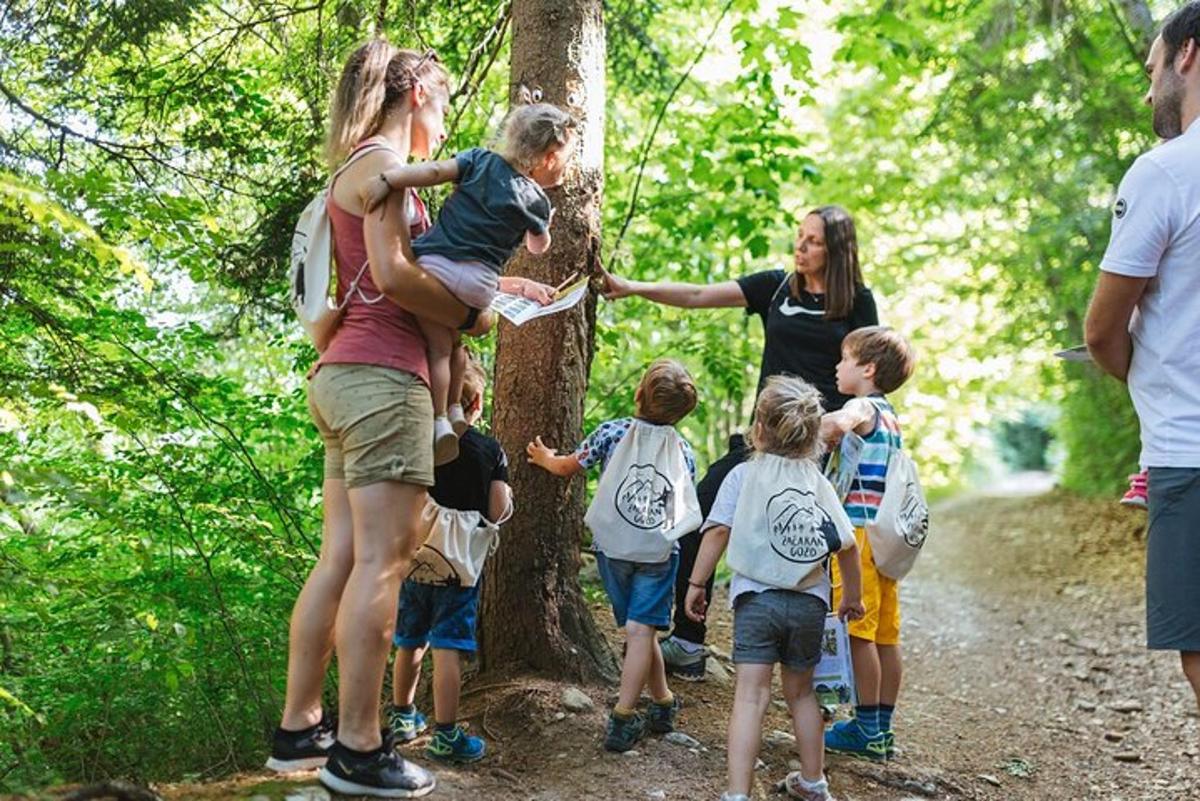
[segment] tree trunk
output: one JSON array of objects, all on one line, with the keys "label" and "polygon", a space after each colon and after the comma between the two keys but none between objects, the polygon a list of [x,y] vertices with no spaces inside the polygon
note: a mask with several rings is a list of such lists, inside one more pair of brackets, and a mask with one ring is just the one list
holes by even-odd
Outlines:
[{"label": "tree trunk", "polygon": [[[537,435],[561,451],[579,443],[594,336],[595,296],[590,293],[585,301],[569,311],[514,327],[501,321],[497,346],[493,430],[509,455],[516,513],[503,530],[500,549],[489,561],[483,588],[482,660],[485,671],[515,665],[581,681],[612,680],[618,671],[612,654],[594,624],[579,587],[584,477],[567,481],[526,463],[525,446]],[[521,250],[506,271],[556,285],[575,273],[593,276],[598,269],[603,168],[605,41],[600,0],[515,0],[512,9],[511,103],[544,101],[566,108],[581,121],[580,145],[563,187],[550,192],[556,211],[552,227],[553,245],[549,253],[535,257]]]}]

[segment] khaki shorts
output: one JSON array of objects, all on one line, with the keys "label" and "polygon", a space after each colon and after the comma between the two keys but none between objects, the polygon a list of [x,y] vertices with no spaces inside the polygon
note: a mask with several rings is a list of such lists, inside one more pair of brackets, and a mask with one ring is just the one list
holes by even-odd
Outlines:
[{"label": "khaki shorts", "polygon": [[434,485],[433,456],[433,409],[429,389],[415,374],[380,366],[355,364],[328,364],[321,367],[308,385],[309,407],[325,445],[324,478],[344,480],[349,489],[383,481],[394,481],[425,486]]}]

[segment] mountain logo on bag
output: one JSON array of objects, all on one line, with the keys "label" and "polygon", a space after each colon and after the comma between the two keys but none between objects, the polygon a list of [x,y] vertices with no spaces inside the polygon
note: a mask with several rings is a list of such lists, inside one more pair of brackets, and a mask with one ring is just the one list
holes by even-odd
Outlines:
[{"label": "mountain logo on bag", "polygon": [[457,571],[441,552],[427,544],[419,550],[418,558],[414,558],[411,569],[406,578],[422,584],[440,586],[455,587],[460,586],[460,578]]},{"label": "mountain logo on bag", "polygon": [[619,486],[614,498],[615,507],[621,518],[635,528],[649,530],[669,528],[674,519],[674,492],[670,480],[651,464],[634,464]]},{"label": "mountain logo on bag", "polygon": [[810,564],[821,560],[840,548],[840,539],[836,525],[828,513],[817,504],[814,492],[789,488],[769,498],[766,508],[766,518],[770,526],[769,544],[776,554],[787,561],[799,564]]},{"label": "mountain logo on bag", "polygon": [[910,483],[906,488],[905,495],[900,509],[897,515],[896,525],[898,530],[902,535],[906,544],[913,548],[921,548],[927,536],[929,524],[929,510],[916,486]]}]

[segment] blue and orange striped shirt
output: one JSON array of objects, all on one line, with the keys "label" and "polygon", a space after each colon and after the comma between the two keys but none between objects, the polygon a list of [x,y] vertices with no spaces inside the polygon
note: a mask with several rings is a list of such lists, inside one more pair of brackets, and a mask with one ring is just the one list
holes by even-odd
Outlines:
[{"label": "blue and orange striped shirt", "polygon": [[864,443],[856,475],[843,506],[854,526],[862,527],[874,521],[885,490],[887,468],[891,452],[902,448],[902,440],[899,422],[894,409],[883,395],[862,397],[874,407],[876,415],[875,427],[869,436],[863,437]]}]

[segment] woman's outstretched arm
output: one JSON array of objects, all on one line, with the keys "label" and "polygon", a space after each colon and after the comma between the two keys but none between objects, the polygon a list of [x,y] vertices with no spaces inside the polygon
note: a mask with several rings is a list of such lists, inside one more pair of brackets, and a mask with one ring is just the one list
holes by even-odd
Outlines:
[{"label": "woman's outstretched arm", "polygon": [[604,271],[605,288],[604,295],[609,301],[630,296],[639,296],[660,304],[684,308],[705,308],[744,307],[748,304],[745,295],[736,281],[725,281],[713,284],[692,284],[673,282],[645,282],[628,280]]}]

